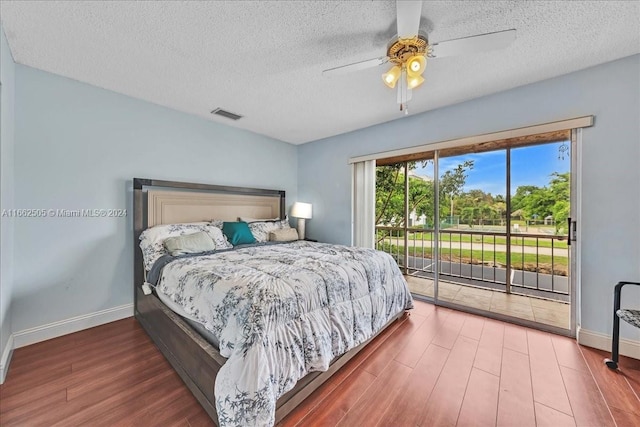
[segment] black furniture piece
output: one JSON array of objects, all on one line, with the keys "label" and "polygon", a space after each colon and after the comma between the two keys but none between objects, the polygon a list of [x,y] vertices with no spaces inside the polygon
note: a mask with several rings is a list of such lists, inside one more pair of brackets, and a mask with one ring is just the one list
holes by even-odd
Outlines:
[{"label": "black furniture piece", "polygon": [[622,281],[617,283],[614,290],[613,330],[612,345],[612,354],[611,359],[605,359],[604,362],[610,369],[618,369],[619,353],[619,338],[620,320],[621,318],[630,324],[639,328],[640,328],[640,306],[638,310],[620,308],[621,302],[621,295],[622,287],[626,285],[635,285],[640,286],[640,282],[634,282]]}]

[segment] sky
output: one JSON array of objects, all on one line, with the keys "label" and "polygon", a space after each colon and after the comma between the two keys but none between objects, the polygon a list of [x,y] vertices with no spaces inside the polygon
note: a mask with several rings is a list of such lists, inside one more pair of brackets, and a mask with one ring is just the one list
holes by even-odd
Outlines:
[{"label": "sky", "polygon": [[[569,152],[565,152],[563,160],[559,158],[559,147],[563,143],[551,143],[513,149],[511,151],[511,167],[512,171],[511,180],[512,194],[515,194],[517,187],[523,185],[548,186],[550,175],[554,172],[564,173],[570,171],[570,157]],[[439,166],[441,175],[448,170],[454,169],[458,164],[467,160],[474,160],[474,168],[469,171],[464,190],[466,192],[473,189],[479,189],[494,196],[500,194],[504,196],[506,192],[506,150],[501,150],[490,152],[469,154],[445,158],[441,158]],[[425,168],[416,167],[416,174],[433,177],[433,165],[431,161]],[[567,146],[571,145],[567,141]]]}]

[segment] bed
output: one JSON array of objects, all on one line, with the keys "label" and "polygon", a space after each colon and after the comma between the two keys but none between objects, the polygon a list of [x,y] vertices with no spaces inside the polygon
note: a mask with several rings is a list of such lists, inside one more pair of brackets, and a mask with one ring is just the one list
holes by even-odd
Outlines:
[{"label": "bed", "polygon": [[[135,178],[133,182],[134,208],[134,294],[136,318],[214,421],[221,426],[240,425],[273,425],[284,417],[383,330],[404,314],[412,305],[411,297],[400,271],[391,256],[372,250],[304,241],[275,244],[264,243],[186,256],[166,257],[149,266],[138,241],[145,230],[157,225],[217,220],[235,221],[240,217],[263,218],[285,218],[285,191],[229,187]],[[157,289],[146,296],[142,286],[149,279]],[[183,311],[171,305],[177,303]]]}]

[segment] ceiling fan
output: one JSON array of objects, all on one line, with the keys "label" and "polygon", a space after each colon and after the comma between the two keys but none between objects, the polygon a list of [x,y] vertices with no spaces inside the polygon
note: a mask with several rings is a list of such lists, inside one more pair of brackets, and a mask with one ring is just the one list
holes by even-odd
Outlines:
[{"label": "ceiling fan", "polygon": [[344,74],[389,63],[393,66],[381,76],[384,84],[391,88],[398,86],[397,101],[400,105],[400,110],[408,115],[407,102],[412,98],[412,91],[424,82],[423,74],[426,66],[427,58],[434,59],[451,56],[505,48],[515,39],[516,30],[512,29],[451,40],[430,44],[425,33],[419,32],[422,5],[423,1],[410,1],[396,0],[397,18],[397,35],[388,43],[386,56],[379,57],[325,70],[323,76],[332,76]]}]

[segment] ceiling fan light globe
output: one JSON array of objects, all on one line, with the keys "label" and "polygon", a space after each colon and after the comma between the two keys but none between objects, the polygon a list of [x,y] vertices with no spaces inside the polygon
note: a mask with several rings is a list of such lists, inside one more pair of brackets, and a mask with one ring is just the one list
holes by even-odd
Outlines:
[{"label": "ceiling fan light globe", "polygon": [[387,73],[382,74],[382,78],[384,83],[390,88],[394,88],[400,76],[401,71],[400,67],[396,65],[391,68]]},{"label": "ceiling fan light globe", "polygon": [[416,88],[422,84],[425,80],[422,76],[418,75],[416,76],[409,76],[407,79],[407,85],[408,89],[412,89]]},{"label": "ceiling fan light globe", "polygon": [[412,77],[418,76],[422,75],[425,69],[426,65],[426,60],[425,56],[421,55],[417,55],[408,59],[407,64],[407,73]]},{"label": "ceiling fan light globe", "polygon": [[398,79],[392,79],[394,78],[386,73],[384,74],[383,75],[383,81],[387,87],[388,86],[390,88],[394,88],[396,84],[397,80]]}]

